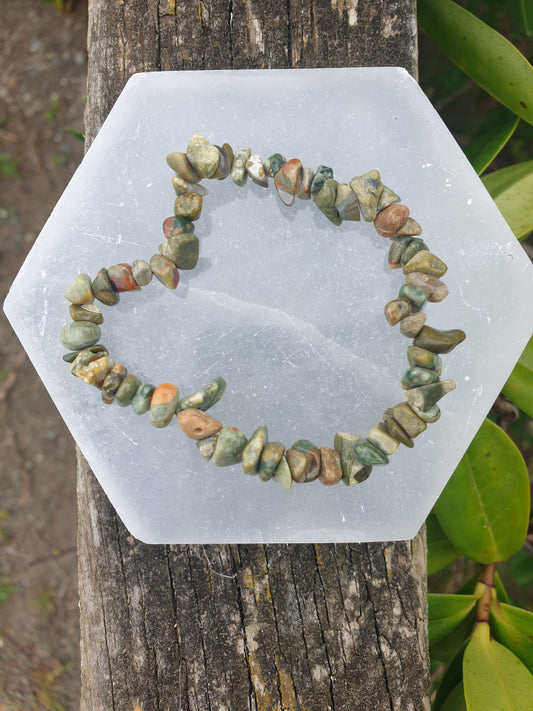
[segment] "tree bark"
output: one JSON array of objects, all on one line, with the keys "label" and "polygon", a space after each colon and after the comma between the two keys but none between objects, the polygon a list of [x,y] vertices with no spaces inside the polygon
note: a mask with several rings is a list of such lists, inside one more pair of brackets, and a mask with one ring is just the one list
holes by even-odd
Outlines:
[{"label": "tree bark", "polygon": [[[429,676],[425,568],[425,539],[423,530],[413,541],[377,544],[152,546],[139,543],[126,530],[79,453],[78,480],[79,516],[79,570],[83,711],[148,711],[343,710],[396,709],[417,711],[429,708]],[[89,67],[86,139],[89,146],[130,74],[140,71],[231,68],[338,66],[403,66],[416,76],[416,37],[415,0],[289,0],[269,3],[249,0],[89,0]]]}]

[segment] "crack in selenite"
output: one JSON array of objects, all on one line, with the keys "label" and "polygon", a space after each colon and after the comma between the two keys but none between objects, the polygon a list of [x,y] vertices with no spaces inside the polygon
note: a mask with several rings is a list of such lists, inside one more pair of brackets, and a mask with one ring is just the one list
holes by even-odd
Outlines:
[{"label": "crack in selenite", "polygon": [[331,366],[338,365],[364,371],[374,378],[390,378],[392,382],[397,379],[383,368],[366,359],[359,356],[349,349],[326,336],[314,325],[282,309],[254,302],[250,302],[217,290],[211,290],[190,286],[190,292],[225,309],[246,314],[253,313],[256,318],[260,318],[270,326],[275,326],[296,331],[299,336],[315,354],[319,359]]}]

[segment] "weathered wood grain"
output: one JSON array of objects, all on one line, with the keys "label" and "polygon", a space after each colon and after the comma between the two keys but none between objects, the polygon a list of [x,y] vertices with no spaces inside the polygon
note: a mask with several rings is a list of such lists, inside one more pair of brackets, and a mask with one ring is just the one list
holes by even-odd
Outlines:
[{"label": "weathered wood grain", "polygon": [[[82,711],[258,710],[357,711],[391,709],[420,711],[429,707],[424,533],[409,542],[374,544],[320,545],[147,546],[133,539],[121,523],[80,454],[78,470],[79,523],[79,576],[82,643]],[[228,68],[399,65],[416,74],[415,0],[355,0],[262,2],[247,0],[90,0],[89,68],[86,139],[89,146],[128,77],[138,71]]]}]

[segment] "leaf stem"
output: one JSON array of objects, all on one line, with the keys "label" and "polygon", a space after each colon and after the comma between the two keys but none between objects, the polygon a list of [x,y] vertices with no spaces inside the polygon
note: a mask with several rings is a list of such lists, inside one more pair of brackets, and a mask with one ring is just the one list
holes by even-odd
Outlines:
[{"label": "leaf stem", "polygon": [[476,594],[480,594],[476,612],[476,623],[488,622],[492,597],[492,592],[494,588],[494,583],[496,568],[496,563],[493,562],[484,566],[482,570],[480,581],[476,587]]}]

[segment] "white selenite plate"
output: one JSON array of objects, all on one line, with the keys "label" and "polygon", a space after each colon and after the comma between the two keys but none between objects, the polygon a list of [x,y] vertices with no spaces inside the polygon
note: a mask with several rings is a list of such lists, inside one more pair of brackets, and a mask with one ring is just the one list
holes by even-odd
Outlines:
[{"label": "white selenite plate", "polygon": [[[413,538],[464,453],[519,356],[533,327],[533,268],[468,161],[415,81],[401,68],[322,69],[181,72],[141,74],[131,77],[82,163],[58,203],[15,280],[3,308],[79,446],[126,526],[137,538],[150,543],[339,542]],[[99,391],[70,375],[59,339],[60,328],[70,320],[64,290],[79,271],[94,276],[101,267],[151,257],[164,239],[160,223],[173,212],[174,194],[166,154],[186,150],[190,136],[197,132],[218,145],[228,141],[235,150],[249,146],[265,159],[274,152],[301,159],[305,166],[329,165],[340,183],[375,168],[409,208],[431,250],[447,263],[448,299],[426,307],[429,326],[464,329],[468,339],[443,359],[443,377],[455,380],[458,387],[441,401],[442,417],[417,439],[413,450],[401,446],[387,466],[375,467],[369,480],[357,486],[296,485],[289,491],[242,473],[239,465],[220,469],[204,461],[176,423],[159,430],[129,408],[102,405]],[[310,201],[297,201],[291,209],[282,205],[271,183],[268,190],[249,182],[241,189],[230,180],[204,182],[210,191],[195,230],[201,241],[201,261],[193,272],[182,271],[178,290],[171,292],[155,280],[140,292],[122,294],[118,307],[104,307],[103,341],[112,355],[145,383],[175,382],[184,397],[222,374],[229,385],[225,396],[211,412],[224,423],[238,427],[249,437],[259,424],[267,424],[270,438],[290,445],[301,437],[330,448],[337,430],[365,435],[386,409],[406,399],[398,381],[407,367],[406,348],[411,342],[387,324],[382,309],[403,283],[402,271],[387,267],[389,241],[377,235],[372,224],[345,222],[336,229]]]}]

